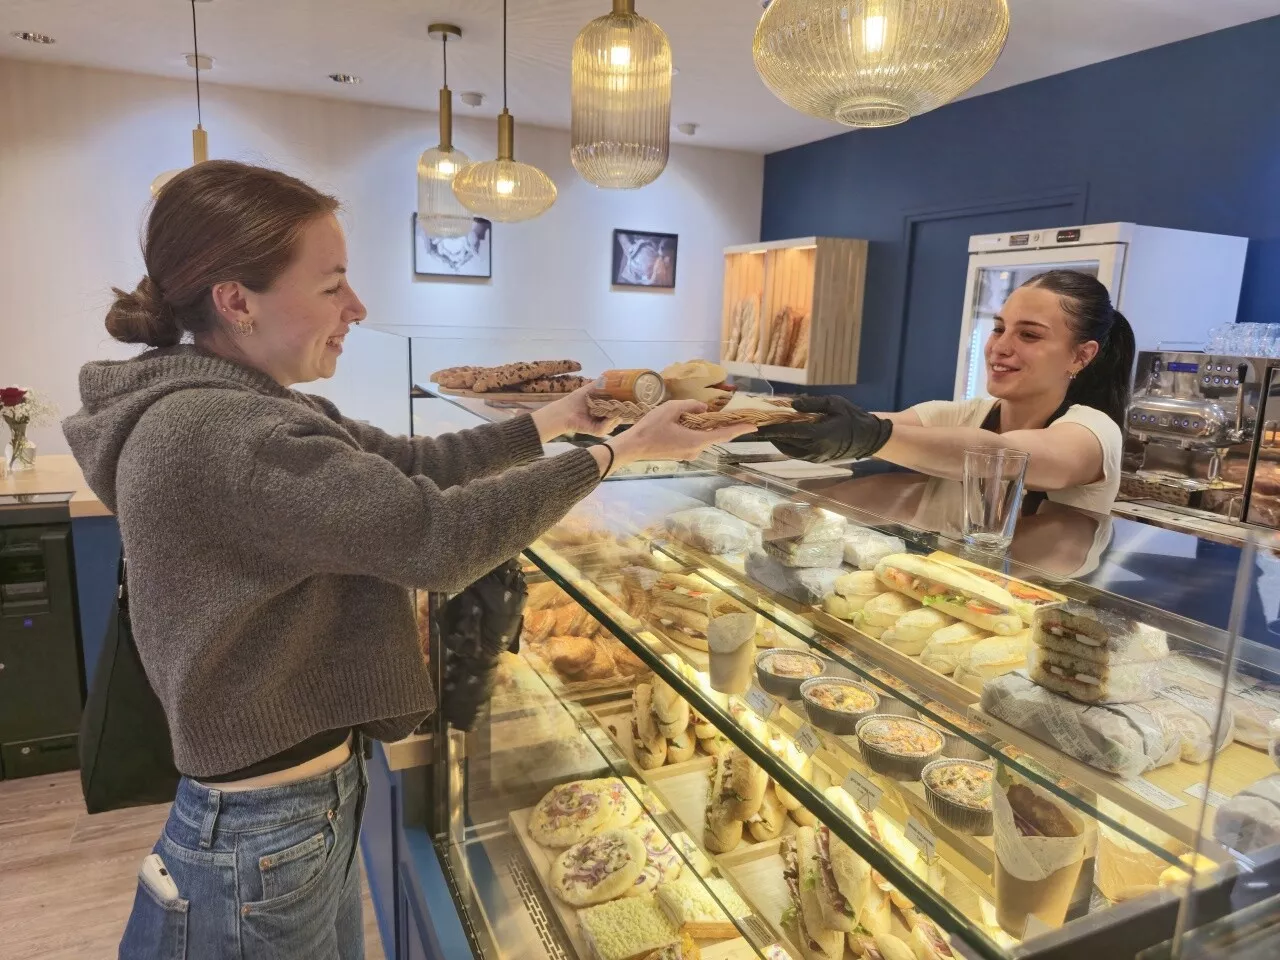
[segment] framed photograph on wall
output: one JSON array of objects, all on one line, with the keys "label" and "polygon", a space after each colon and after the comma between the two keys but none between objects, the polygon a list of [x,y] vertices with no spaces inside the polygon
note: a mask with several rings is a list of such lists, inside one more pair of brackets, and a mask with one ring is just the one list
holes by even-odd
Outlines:
[{"label": "framed photograph on wall", "polygon": [[411,218],[414,256],[414,275],[428,277],[457,277],[490,279],[492,275],[492,222],[484,218],[474,218],[471,231],[466,236],[454,238],[429,237],[418,225],[417,212]]},{"label": "framed photograph on wall", "polygon": [[613,286],[644,287],[654,289],[671,289],[675,287],[676,275],[678,235],[672,234],[615,229],[613,235],[612,269],[611,276]]}]

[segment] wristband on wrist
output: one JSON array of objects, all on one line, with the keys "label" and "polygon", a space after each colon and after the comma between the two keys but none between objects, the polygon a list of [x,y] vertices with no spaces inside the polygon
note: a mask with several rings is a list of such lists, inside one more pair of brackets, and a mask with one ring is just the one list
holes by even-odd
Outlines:
[{"label": "wristband on wrist", "polygon": [[613,468],[615,461],[615,452],[613,448],[607,441],[600,445],[607,450],[609,455],[609,459],[607,464],[601,474],[601,480],[606,479]]}]

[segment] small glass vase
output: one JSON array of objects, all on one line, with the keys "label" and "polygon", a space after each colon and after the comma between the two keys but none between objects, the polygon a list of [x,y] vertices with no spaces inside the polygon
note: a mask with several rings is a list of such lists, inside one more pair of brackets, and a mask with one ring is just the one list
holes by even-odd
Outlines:
[{"label": "small glass vase", "polygon": [[27,438],[27,422],[20,422],[6,421],[9,426],[11,440],[4,448],[4,464],[8,471],[12,473],[34,470],[36,454],[36,444]]}]

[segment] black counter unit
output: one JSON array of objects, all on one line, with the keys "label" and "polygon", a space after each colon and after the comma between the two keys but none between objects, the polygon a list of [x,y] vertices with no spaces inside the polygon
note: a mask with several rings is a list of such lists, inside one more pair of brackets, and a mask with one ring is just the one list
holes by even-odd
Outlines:
[{"label": "black counter unit", "polygon": [[0,778],[13,778],[70,769],[77,767],[77,733],[83,700],[84,682],[76,606],[68,493],[0,496]]}]

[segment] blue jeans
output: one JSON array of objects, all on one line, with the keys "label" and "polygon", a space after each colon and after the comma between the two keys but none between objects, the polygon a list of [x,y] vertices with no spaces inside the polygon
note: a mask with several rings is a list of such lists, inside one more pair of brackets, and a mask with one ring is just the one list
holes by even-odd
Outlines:
[{"label": "blue jeans", "polygon": [[162,835],[154,847],[177,886],[178,899],[164,900],[140,880],[119,952],[121,960],[357,960],[364,958],[360,870],[356,859],[368,782],[360,749],[353,749],[353,756],[334,771],[298,783],[241,792],[223,792],[183,778]]}]

